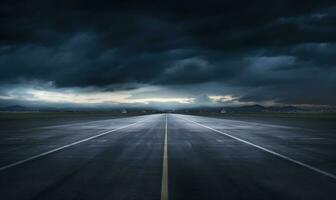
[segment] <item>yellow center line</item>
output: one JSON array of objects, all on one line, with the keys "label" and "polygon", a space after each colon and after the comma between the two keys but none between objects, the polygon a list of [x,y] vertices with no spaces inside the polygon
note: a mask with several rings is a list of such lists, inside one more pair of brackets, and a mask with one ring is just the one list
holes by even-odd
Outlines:
[{"label": "yellow center line", "polygon": [[168,119],[167,118],[167,113],[165,116],[165,130],[164,147],[163,164],[162,179],[161,196],[161,200],[168,200],[168,151],[167,142],[168,128],[167,124]]}]

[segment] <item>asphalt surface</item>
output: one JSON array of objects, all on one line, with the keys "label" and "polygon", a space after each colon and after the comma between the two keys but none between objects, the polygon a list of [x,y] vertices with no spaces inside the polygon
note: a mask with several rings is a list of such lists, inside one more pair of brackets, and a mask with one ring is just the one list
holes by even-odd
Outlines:
[{"label": "asphalt surface", "polygon": [[0,130],[0,200],[33,199],[77,199],[81,200],[92,199],[147,199],[269,199],[336,199],[336,130],[332,128],[326,129],[316,129],[291,126],[194,116],[170,114],[156,114],[143,116],[83,122],[37,127],[20,127]]}]

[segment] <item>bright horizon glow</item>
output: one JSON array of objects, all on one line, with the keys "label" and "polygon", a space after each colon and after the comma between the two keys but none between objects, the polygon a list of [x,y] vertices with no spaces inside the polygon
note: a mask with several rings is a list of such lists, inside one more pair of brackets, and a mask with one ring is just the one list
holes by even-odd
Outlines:
[{"label": "bright horizon glow", "polygon": [[77,93],[65,92],[51,91],[31,89],[31,90],[27,91],[27,97],[22,97],[29,101],[42,101],[50,103],[63,103],[86,104],[128,104],[137,103],[141,104],[158,103],[170,103],[185,104],[189,104],[194,102],[194,98],[178,97],[162,97],[140,98],[133,98],[131,94],[127,94],[126,92],[113,92]]},{"label": "bright horizon glow", "polygon": [[224,96],[218,95],[214,95],[216,96],[209,96],[209,99],[213,102],[230,102],[240,99],[237,97],[235,97],[231,95],[222,95]]}]

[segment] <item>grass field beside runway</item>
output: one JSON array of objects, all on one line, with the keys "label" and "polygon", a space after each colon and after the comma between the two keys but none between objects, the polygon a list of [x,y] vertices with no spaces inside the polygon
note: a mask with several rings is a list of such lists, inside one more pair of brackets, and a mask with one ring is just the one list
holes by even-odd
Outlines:
[{"label": "grass field beside runway", "polygon": [[329,120],[336,120],[336,113],[331,112],[329,113],[314,112],[290,113],[269,112],[261,112],[257,113],[253,112],[246,112],[242,113],[189,113],[192,114],[201,116],[218,117],[245,117],[266,118],[287,118],[300,119]]},{"label": "grass field beside runway", "polygon": [[89,112],[82,111],[78,112],[0,112],[0,120],[6,120],[15,119],[13,120],[22,119],[44,119],[49,118],[47,119],[58,118],[71,118],[75,117],[77,118],[84,117],[82,118],[89,117],[124,117],[140,115],[140,113],[125,113],[125,114],[114,112]]}]

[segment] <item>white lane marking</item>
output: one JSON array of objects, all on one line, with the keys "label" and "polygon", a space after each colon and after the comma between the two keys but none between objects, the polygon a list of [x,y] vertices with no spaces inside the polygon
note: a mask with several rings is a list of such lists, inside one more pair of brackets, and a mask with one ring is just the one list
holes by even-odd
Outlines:
[{"label": "white lane marking", "polygon": [[4,166],[0,167],[0,172],[5,170],[19,165],[33,160],[39,158],[53,153],[61,150],[78,144],[94,139],[119,130],[124,129],[126,128],[134,125],[139,123],[141,122],[137,122],[124,126],[108,131],[101,133],[97,135],[92,136],[78,141],[65,145],[51,150],[37,155],[32,156],[23,160],[12,163]]},{"label": "white lane marking", "polygon": [[252,146],[259,149],[269,153],[273,155],[277,156],[291,162],[297,164],[301,166],[309,169],[321,174],[329,177],[333,179],[336,179],[336,175],[317,168],[308,164],[306,164],[302,162],[289,157],[279,153],[273,151],[266,148],[250,142],[231,135],[227,133],[221,131],[210,127],[191,120],[187,119],[183,117],[177,116],[177,117],[193,123],[203,127],[211,130],[218,133],[222,134],[226,136],[244,143]]},{"label": "white lane marking", "polygon": [[161,194],[161,200],[168,200],[168,148],[167,143],[168,131],[168,127],[167,123],[168,119],[167,118],[167,113],[165,116],[165,128],[164,149],[163,164],[162,177]]}]

